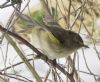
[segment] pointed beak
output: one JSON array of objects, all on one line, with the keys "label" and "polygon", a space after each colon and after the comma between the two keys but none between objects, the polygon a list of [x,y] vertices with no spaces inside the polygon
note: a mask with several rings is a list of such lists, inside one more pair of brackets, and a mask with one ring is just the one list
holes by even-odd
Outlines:
[{"label": "pointed beak", "polygon": [[86,45],[83,45],[83,47],[88,48],[90,48]]}]

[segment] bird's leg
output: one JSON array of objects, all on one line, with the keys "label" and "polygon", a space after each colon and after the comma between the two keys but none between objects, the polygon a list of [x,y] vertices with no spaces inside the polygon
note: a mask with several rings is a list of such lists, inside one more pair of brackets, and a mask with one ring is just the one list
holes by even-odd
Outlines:
[{"label": "bird's leg", "polygon": [[43,59],[46,63],[48,61],[48,57],[44,55],[33,55],[33,59],[35,60],[36,59]]},{"label": "bird's leg", "polygon": [[57,63],[55,58],[52,62],[53,67],[55,67]]}]

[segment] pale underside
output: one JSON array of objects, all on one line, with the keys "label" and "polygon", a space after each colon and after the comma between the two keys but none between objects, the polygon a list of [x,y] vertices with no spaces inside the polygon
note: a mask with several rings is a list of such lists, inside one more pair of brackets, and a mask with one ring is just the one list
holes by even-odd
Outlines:
[{"label": "pale underside", "polygon": [[[51,33],[45,30],[38,27],[36,28],[34,28],[32,32],[32,42],[35,47],[42,51],[42,53],[48,57],[48,58],[53,60],[54,59],[63,58],[61,57],[66,57],[66,58],[72,53],[76,50],[75,49],[73,50],[66,49],[64,46],[62,49],[62,45],[60,45],[58,40],[56,39],[55,38]],[[58,45],[59,43],[59,47]],[[48,40],[45,40],[46,39]]]}]

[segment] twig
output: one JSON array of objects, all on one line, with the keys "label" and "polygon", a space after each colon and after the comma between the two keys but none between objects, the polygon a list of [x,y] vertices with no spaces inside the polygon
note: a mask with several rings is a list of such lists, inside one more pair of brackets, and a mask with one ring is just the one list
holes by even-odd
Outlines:
[{"label": "twig", "polygon": [[[24,62],[21,61],[21,62],[15,64],[7,67],[1,70],[0,71],[4,71],[16,66],[24,63]],[[27,60],[29,61],[34,60],[32,58],[30,59]]]},{"label": "twig", "polygon": [[[14,74],[2,73],[2,72],[0,72],[0,75],[9,77],[9,78],[17,79],[24,82],[34,82],[24,77],[19,75],[16,75],[19,76],[20,78],[17,78],[14,76]],[[23,79],[20,79],[23,78]],[[13,75],[13,76],[12,75]],[[25,79],[25,80],[24,79]],[[27,80],[27,81],[26,81]]]}]

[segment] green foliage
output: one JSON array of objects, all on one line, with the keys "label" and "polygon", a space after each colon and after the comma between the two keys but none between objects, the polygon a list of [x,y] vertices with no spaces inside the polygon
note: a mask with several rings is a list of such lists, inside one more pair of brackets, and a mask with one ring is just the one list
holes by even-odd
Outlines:
[{"label": "green foliage", "polygon": [[41,23],[43,23],[43,19],[44,13],[42,9],[40,10],[38,10],[32,13],[31,15],[32,19],[33,19]]},{"label": "green foliage", "polygon": [[[39,22],[39,23],[43,23],[43,19],[44,13],[42,9],[38,9],[40,10],[37,10],[33,12],[30,13],[30,15],[26,14],[27,15],[33,19]],[[17,22],[17,23],[20,27],[24,29],[28,27],[28,25],[32,24],[29,22],[31,21],[26,21],[22,19],[19,19]]]}]

